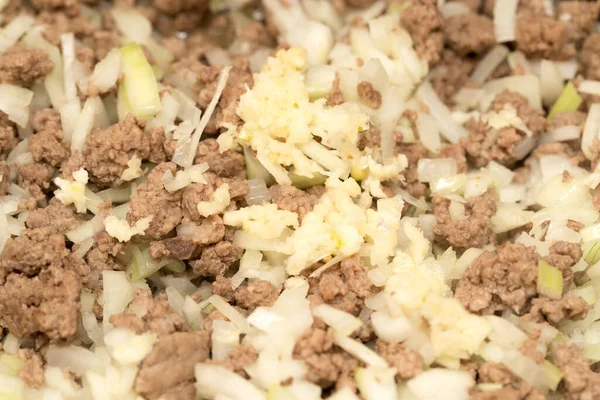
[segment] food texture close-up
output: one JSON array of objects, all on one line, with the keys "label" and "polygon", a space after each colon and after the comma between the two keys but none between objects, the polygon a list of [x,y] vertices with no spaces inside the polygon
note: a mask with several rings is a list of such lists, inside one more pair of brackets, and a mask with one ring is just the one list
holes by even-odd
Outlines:
[{"label": "food texture close-up", "polygon": [[598,400],[600,391],[600,1],[487,0],[0,0],[0,400]]}]

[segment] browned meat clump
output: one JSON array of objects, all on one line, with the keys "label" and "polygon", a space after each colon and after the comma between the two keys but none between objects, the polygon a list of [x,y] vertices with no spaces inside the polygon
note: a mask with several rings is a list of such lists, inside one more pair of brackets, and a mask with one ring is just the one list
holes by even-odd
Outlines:
[{"label": "browned meat clump", "polygon": [[489,17],[475,14],[476,13],[465,13],[449,18],[444,27],[446,42],[451,49],[461,56],[482,54],[490,49],[495,43],[495,39],[493,22]]}]

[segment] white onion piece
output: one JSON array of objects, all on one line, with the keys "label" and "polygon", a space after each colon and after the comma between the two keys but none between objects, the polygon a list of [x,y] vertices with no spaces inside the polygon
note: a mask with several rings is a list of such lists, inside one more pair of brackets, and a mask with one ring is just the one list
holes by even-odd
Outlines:
[{"label": "white onion piece", "polygon": [[71,371],[78,374],[83,374],[89,371],[103,371],[103,362],[91,351],[82,347],[72,345],[67,347],[59,347],[51,345],[47,351],[46,358],[49,366],[64,368],[68,368]]},{"label": "white onion piece", "polygon": [[71,101],[67,102],[62,106],[60,110],[60,114],[61,122],[63,130],[63,143],[71,142],[73,133],[78,120],[81,113],[81,102],[78,98]]},{"label": "white onion piece", "polygon": [[518,51],[514,51],[509,54],[507,58],[508,63],[511,70],[515,71],[516,69],[520,69],[526,74],[531,74],[533,71],[530,63],[522,52]]},{"label": "white onion piece", "polygon": [[34,18],[28,15],[24,14],[20,14],[11,20],[0,32],[0,53],[3,53],[7,49],[12,46],[18,41],[20,37],[24,35],[33,24],[35,22]]},{"label": "white onion piece", "polygon": [[516,37],[516,13],[519,0],[504,0],[495,2],[493,12],[494,30],[497,43],[502,43],[514,41]]},{"label": "white onion piece", "polygon": [[136,10],[133,8],[114,8],[110,11],[119,31],[123,32],[123,35],[132,41],[139,43],[143,43],[152,35],[152,26],[149,20]]},{"label": "white onion piece", "polygon": [[220,48],[215,47],[206,51],[204,54],[210,66],[227,66],[233,64],[227,52]]},{"label": "white onion piece", "polygon": [[455,158],[447,158],[429,159],[423,158],[418,161],[417,172],[418,178],[420,182],[431,182],[436,179],[443,178],[449,178],[455,176],[457,173],[457,164]]},{"label": "white onion piece", "polygon": [[524,159],[528,154],[530,154],[537,145],[538,139],[534,136],[525,136],[520,143],[516,145],[514,150],[513,155],[515,159],[520,160]]},{"label": "white onion piece", "polygon": [[593,142],[594,138],[598,136],[600,132],[600,103],[596,103],[591,106],[589,110],[581,140],[582,141],[581,146],[583,152],[586,157],[591,160],[593,157],[590,148]]},{"label": "white onion piece", "polygon": [[208,300],[216,309],[233,323],[243,332],[248,332],[249,327],[247,319],[238,311],[225,300],[221,297],[217,295],[212,295]]},{"label": "white onion piece", "polygon": [[568,125],[558,128],[551,132],[542,135],[541,137],[540,144],[550,143],[555,142],[560,142],[574,140],[579,138],[581,131],[579,126],[572,125]]},{"label": "white onion piece", "polygon": [[101,93],[104,93],[108,91],[116,85],[121,69],[121,53],[117,47],[108,53],[105,58],[96,64],[90,79],[90,84]]},{"label": "white onion piece", "polygon": [[362,326],[362,321],[348,313],[326,304],[320,304],[313,309],[313,315],[319,317],[328,325],[341,334],[347,336]]},{"label": "white onion piece", "polygon": [[467,136],[467,132],[464,127],[455,122],[450,111],[446,105],[440,100],[429,81],[426,81],[418,88],[416,94],[420,101],[424,102],[429,108],[429,112],[437,121],[441,131],[441,133],[450,143],[457,143],[462,138]]},{"label": "white onion piece", "polygon": [[470,396],[469,392],[475,382],[469,373],[465,371],[455,371],[447,369],[437,368],[432,368],[418,375],[414,378],[408,381],[407,385],[411,392],[420,399],[433,399],[440,398],[441,393],[445,400],[468,400]]},{"label": "white onion piece", "polygon": [[23,154],[28,152],[28,149],[29,139],[26,138],[18,143],[10,152],[7,157],[6,161],[9,163],[14,163],[17,158],[18,157]]},{"label": "white onion piece", "polygon": [[239,345],[239,341],[240,331],[232,322],[220,320],[214,320],[213,322],[211,339],[212,345],[211,358],[214,360],[225,360],[230,353]]},{"label": "white onion piece", "polygon": [[[453,99],[456,104],[460,106],[464,106],[468,108],[476,108],[485,95],[485,91],[483,89],[463,87],[456,94]],[[453,117],[455,120],[457,119]]]},{"label": "white onion piece", "polygon": [[463,3],[457,2],[452,2],[450,3],[446,3],[439,7],[439,10],[442,15],[444,19],[445,19],[464,14],[472,12],[469,7]]},{"label": "white onion piece", "polygon": [[416,124],[419,135],[419,138],[424,147],[426,147],[429,151],[438,154],[441,146],[440,131],[439,125],[436,120],[431,115],[423,113],[419,113],[417,119]]},{"label": "white onion piece", "polygon": [[362,343],[346,336],[336,331],[334,338],[334,342],[340,347],[358,359],[364,362],[368,365],[374,367],[384,368],[389,367],[387,363],[382,357]]},{"label": "white onion piece", "polygon": [[91,131],[94,125],[94,119],[96,112],[95,108],[96,104],[90,96],[86,101],[82,111],[75,125],[71,142],[71,150],[73,151],[77,150],[82,151],[87,137]]},{"label": "white onion piece", "polygon": [[561,93],[564,87],[562,74],[554,62],[547,60],[542,60],[540,66],[540,82],[542,101],[544,106],[548,107],[552,106]]},{"label": "white onion piece", "polygon": [[589,94],[594,95],[600,95],[600,81],[590,80],[584,80],[579,84],[577,89],[581,93]]},{"label": "white onion piece", "polygon": [[576,59],[573,59],[565,61],[554,61],[563,76],[564,80],[572,80],[576,75],[578,68],[578,63]]},{"label": "white onion piece", "polygon": [[73,68],[73,64],[75,60],[75,46],[74,33],[69,33],[61,34],[60,38],[63,60],[63,68],[64,84],[65,100],[68,102],[77,98],[77,88],[74,77]]},{"label": "white onion piece", "polygon": [[522,331],[510,322],[508,320],[495,316],[489,315],[484,317],[489,322],[491,329],[489,336],[490,341],[506,349],[518,349],[528,338],[527,334]]},{"label": "white onion piece", "polygon": [[226,396],[226,398],[234,400],[267,400],[267,395],[253,384],[239,375],[221,366],[200,363],[195,366],[196,385],[198,394],[207,398],[214,398],[219,394]]},{"label": "white onion piece", "polygon": [[125,273],[121,271],[103,271],[102,275],[104,291],[103,292],[103,322],[105,334],[112,328],[112,324],[109,321],[112,315],[123,312],[134,297],[134,290]]},{"label": "white onion piece", "polygon": [[270,195],[266,185],[265,181],[261,179],[252,179],[247,181],[248,183],[249,190],[248,194],[245,199],[249,206],[255,205],[259,205],[270,202]]},{"label": "white onion piece", "polygon": [[91,248],[95,242],[96,241],[92,238],[87,238],[81,242],[78,248],[72,254],[76,256],[77,257],[83,258],[85,255]]},{"label": "white onion piece", "polygon": [[3,343],[3,349],[5,353],[12,355],[12,354],[16,354],[19,349],[21,345],[21,339],[18,338],[11,333],[8,333],[4,339]]},{"label": "white onion piece", "polygon": [[506,89],[519,93],[525,97],[526,97],[532,107],[538,109],[542,109],[540,85],[539,78],[533,75],[518,75],[495,79],[484,84],[483,89],[492,96]]},{"label": "white onion piece", "polygon": [[489,51],[477,65],[471,75],[471,79],[476,83],[481,84],[487,80],[487,79],[493,72],[506,58],[509,52],[509,50],[506,46],[502,45],[497,45]]},{"label": "white onion piece", "polygon": [[395,381],[396,368],[382,368],[368,367],[366,368],[357,368],[355,371],[355,380],[360,393],[365,400],[394,400],[398,399]]},{"label": "white onion piece", "polygon": [[71,230],[66,232],[67,237],[72,243],[78,244],[89,238],[93,238],[96,233],[100,232],[103,228],[102,218],[100,216],[96,216],[91,220],[84,222]]}]

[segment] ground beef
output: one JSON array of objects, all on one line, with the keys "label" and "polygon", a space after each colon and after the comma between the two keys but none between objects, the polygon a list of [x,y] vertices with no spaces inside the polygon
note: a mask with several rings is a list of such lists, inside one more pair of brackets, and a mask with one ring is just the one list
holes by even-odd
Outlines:
[{"label": "ground beef", "polygon": [[381,95],[378,91],[374,89],[373,85],[367,81],[361,81],[357,86],[357,92],[360,99],[372,109],[379,109],[381,105],[382,101]]},{"label": "ground beef", "polygon": [[404,188],[413,196],[417,198],[427,197],[429,194],[429,187],[425,184],[419,181],[417,171],[418,161],[422,158],[429,158],[429,150],[423,146],[419,141],[415,143],[404,143],[397,145],[397,153],[406,155],[408,160],[408,166],[404,173],[404,177],[405,179],[403,183]]},{"label": "ground beef", "polygon": [[568,34],[569,40],[574,42],[578,45],[580,45],[584,38],[592,31],[594,24],[598,18],[600,7],[600,3],[594,2],[570,1],[560,1],[558,5],[556,12],[559,18],[566,20],[568,27]]},{"label": "ground beef", "polygon": [[260,306],[267,307],[272,306],[279,296],[280,290],[278,289],[269,282],[264,280],[254,280],[245,285],[239,287],[234,294],[235,301],[238,306],[250,310],[252,310]]},{"label": "ground beef", "polygon": [[484,362],[477,371],[479,383],[491,383],[504,385],[504,387],[498,390],[489,392],[476,392],[471,396],[471,400],[519,400],[523,399],[532,400],[544,400],[545,396],[535,389],[534,389],[526,382],[520,379],[510,372],[503,364],[490,362]]},{"label": "ground beef", "polygon": [[346,386],[354,389],[355,383],[353,377],[354,370],[359,366],[358,360],[353,357],[333,344],[333,340],[334,332],[330,329],[326,330],[318,328],[311,328],[298,340],[294,349],[293,357],[304,361],[308,368],[306,379],[324,388],[328,388],[335,385],[338,388]]},{"label": "ground beef", "polygon": [[3,161],[0,161],[0,196],[3,196],[7,194],[10,183],[10,172],[11,170],[9,164]]},{"label": "ground beef", "polygon": [[438,155],[441,158],[454,158],[456,162],[457,166],[457,173],[466,173],[468,168],[467,162],[466,155],[464,147],[459,144],[448,144],[441,147],[440,151]]},{"label": "ground beef", "polygon": [[116,256],[121,253],[124,247],[124,244],[119,242],[105,231],[98,232],[94,238],[96,242],[84,257],[92,275],[94,284],[87,285],[92,289],[95,289],[99,284],[98,280],[102,275],[103,271],[121,270],[125,269],[125,265],[119,263]]},{"label": "ground beef", "polygon": [[581,247],[579,244],[564,242],[566,241],[559,241],[552,244],[550,248],[550,254],[544,258],[548,263],[562,271],[565,287],[569,287],[573,279],[573,272],[571,268],[581,259],[583,252]]},{"label": "ground beef", "polygon": [[348,6],[360,8],[365,8],[369,6],[374,3],[375,0],[344,0]]},{"label": "ground beef", "polygon": [[359,138],[358,147],[361,151],[367,148],[372,148],[379,147],[381,143],[381,138],[380,131],[378,128],[371,126],[369,129],[359,132]]},{"label": "ground beef", "polygon": [[470,82],[470,76],[475,65],[475,61],[469,58],[461,57],[451,50],[444,49],[441,56],[442,58],[439,68],[436,73],[431,75],[431,82],[437,94],[445,104],[451,105],[454,103],[453,98],[459,90]]},{"label": "ground beef", "polygon": [[203,249],[199,260],[194,260],[191,264],[193,271],[195,277],[213,277],[223,275],[229,268],[232,264],[241,258],[243,252],[241,248],[227,241],[223,241],[213,245],[208,246]]},{"label": "ground beef", "polygon": [[177,332],[161,336],[151,351],[143,361],[135,382],[135,390],[150,399],[156,399],[174,387],[194,379],[194,368],[197,363],[205,361],[209,357],[210,343],[208,334],[203,331],[198,332]]},{"label": "ground beef", "polygon": [[221,153],[219,149],[219,145],[217,141],[213,139],[207,139],[200,142],[197,148],[194,161],[195,165],[205,162],[209,165],[209,171],[221,177],[232,178],[236,177],[245,178],[245,161],[243,156],[235,151],[231,150],[227,150]]},{"label": "ground beef", "polygon": [[600,32],[596,32],[589,35],[585,40],[579,58],[579,67],[585,77],[592,80],[600,80]]},{"label": "ground beef", "polygon": [[190,31],[196,28],[202,20],[210,2],[209,0],[154,0],[153,5],[154,9],[157,13],[155,20],[157,27],[163,34],[167,34],[179,31]]},{"label": "ground beef", "polygon": [[467,6],[471,11],[476,12],[480,9],[482,4],[482,0],[453,0],[455,1],[450,1],[448,2],[461,3]]},{"label": "ground beef", "polygon": [[234,200],[244,198],[248,193],[248,186],[246,181],[239,178],[228,179],[219,177],[210,173],[203,173],[207,183],[194,183],[187,186],[184,190],[181,203],[185,219],[198,222],[203,221],[204,217],[199,214],[197,206],[199,201],[210,201],[213,197],[214,191],[224,183],[228,183],[230,198]]},{"label": "ground beef", "polygon": [[247,343],[238,346],[233,350],[229,354],[225,360],[216,361],[212,360],[208,361],[212,364],[216,364],[242,375],[245,374],[244,368],[255,363],[258,357],[258,353],[252,345]]},{"label": "ground beef", "polygon": [[195,253],[197,246],[193,241],[183,237],[178,236],[173,238],[168,238],[158,242],[151,242],[149,249],[149,253],[152,258],[156,259],[165,258],[163,257],[174,258],[180,260],[187,260]]},{"label": "ground beef", "polygon": [[547,121],[544,117],[543,112],[532,107],[524,96],[518,93],[505,90],[496,95],[490,107],[490,110],[498,112],[505,108],[507,105],[515,109],[519,117],[527,127],[531,130],[534,135],[539,134],[545,131],[547,127]]},{"label": "ground beef", "polygon": [[390,366],[396,369],[398,379],[411,379],[423,371],[424,367],[424,361],[420,354],[407,348],[401,344],[389,344],[377,339],[376,347],[376,351],[388,362]]},{"label": "ground beef", "polygon": [[581,355],[581,349],[574,344],[562,343],[558,344],[555,351],[554,363],[561,371],[563,377],[565,396],[566,400],[595,399],[600,397],[600,374],[594,372],[590,369],[588,361]]},{"label": "ground beef", "polygon": [[511,244],[507,243],[499,247],[493,252],[487,251],[480,255],[467,269],[459,281],[455,290],[455,296],[468,311],[485,313],[498,309],[502,309],[504,305],[512,308],[517,312],[524,308],[529,298],[533,297],[537,292],[536,284],[539,258],[534,247],[526,247],[520,244]]},{"label": "ground beef", "polygon": [[128,167],[127,163],[135,156],[142,160],[147,159],[150,151],[149,142],[143,129],[143,125],[138,123],[130,113],[124,120],[103,130],[97,130],[90,133],[86,139],[83,152],[85,167],[89,174],[90,181],[100,186],[118,185],[124,182],[120,178],[122,174]]},{"label": "ground beef", "polygon": [[580,126],[582,129],[584,125],[587,116],[584,112],[578,111],[571,111],[567,112],[562,112],[557,114],[547,121],[547,129],[549,133],[561,127],[572,125]]},{"label": "ground beef", "polygon": [[569,295],[558,300],[554,300],[542,297],[538,298],[532,300],[532,307],[526,317],[528,320],[539,321],[543,321],[545,319],[554,324],[557,324],[564,319],[579,320],[585,318],[590,307],[586,301],[579,296]]},{"label": "ground beef", "polygon": [[302,221],[305,215],[313,210],[314,206],[318,203],[319,199],[317,196],[307,193],[290,185],[274,185],[269,188],[269,192],[273,203],[277,205],[279,209],[290,211],[298,214],[299,221]]},{"label": "ground beef", "polygon": [[0,326],[6,328],[16,336],[22,338],[37,333],[44,333],[52,342],[63,342],[71,340],[77,332],[79,312],[79,298],[82,286],[75,273],[52,265],[37,276],[30,278],[15,272],[7,276],[5,284],[0,287]]},{"label": "ground beef", "polygon": [[587,159],[581,150],[580,146],[576,148],[568,143],[562,142],[550,142],[552,143],[547,143],[537,146],[533,152],[533,155],[538,159],[545,155],[559,155],[569,160],[570,163],[575,166],[582,166],[587,163]]},{"label": "ground beef", "polygon": [[340,78],[338,73],[336,72],[334,80],[332,84],[332,87],[328,96],[326,104],[331,107],[342,104],[346,101],[345,100],[340,88]]},{"label": "ground beef", "polygon": [[28,386],[35,389],[40,389],[44,385],[45,381],[44,375],[43,360],[39,354],[33,354],[26,365],[20,369],[18,374],[21,379],[23,379]]},{"label": "ground beef", "polygon": [[427,61],[431,65],[437,64],[440,60],[440,55],[444,42],[444,35],[442,31],[444,21],[438,10],[436,0],[408,0],[403,4],[408,4],[407,8],[402,11],[401,16],[401,21],[402,25],[410,34],[413,40],[416,51],[420,58]]},{"label": "ground beef", "polygon": [[[19,236],[9,239],[6,243],[3,251],[0,257],[0,282],[12,272],[17,272],[29,275],[34,275],[52,267],[61,267],[64,259],[70,252],[66,247],[64,235],[55,233],[50,228],[40,228],[36,229],[24,229]],[[22,250],[27,248],[27,252]]]},{"label": "ground beef", "polygon": [[326,303],[349,313],[357,314],[361,310],[364,303],[364,299],[370,295],[373,287],[367,275],[368,269],[357,254],[343,260],[340,265],[324,272],[320,278],[309,278],[310,286],[308,297],[312,307],[322,303]]},{"label": "ground beef", "polygon": [[13,148],[17,145],[18,141],[15,128],[13,124],[8,119],[7,115],[0,111],[0,160],[3,160]]},{"label": "ground beef", "polygon": [[46,197],[45,192],[47,192],[51,185],[55,170],[54,168],[46,164],[42,164],[32,163],[34,164],[19,165],[17,166],[18,176],[18,185],[27,190],[30,195],[38,201],[44,201]]},{"label": "ground beef", "polygon": [[445,22],[444,29],[446,43],[454,51],[461,56],[482,54],[488,51],[495,43],[494,27],[493,22],[489,17],[472,13],[466,13],[448,18]]},{"label": "ground beef", "polygon": [[63,134],[61,130],[57,129],[54,126],[47,129],[45,129],[29,137],[29,150],[32,154],[33,158],[36,162],[41,162],[46,163],[54,167],[59,167],[69,156],[69,151],[66,146],[62,143],[63,138]]},{"label": "ground beef", "polygon": [[43,130],[60,130],[61,126],[60,113],[56,110],[52,108],[45,108],[35,112],[32,117],[31,122],[31,126],[36,133]]},{"label": "ground beef", "polygon": [[180,223],[183,216],[180,204],[182,193],[178,191],[171,193],[164,188],[162,177],[166,171],[170,171],[174,175],[176,171],[176,164],[168,162],[157,165],[150,173],[146,182],[139,186],[135,195],[131,198],[129,210],[127,214],[127,220],[131,226],[137,221],[141,219],[149,216],[153,217],[149,227],[145,232],[145,236],[155,239],[159,239],[169,233]]},{"label": "ground beef", "polygon": [[169,305],[165,295],[153,296],[151,292],[142,289],[138,289],[133,300],[125,311],[122,313],[111,316],[110,321],[115,327],[129,329],[139,334],[146,332],[153,332],[159,335],[168,335],[180,331],[186,330],[187,325],[183,318],[176,314]]},{"label": "ground beef", "polygon": [[489,243],[495,243],[495,235],[492,224],[491,219],[496,213],[496,202],[488,193],[484,195],[469,199],[465,206],[465,211],[466,219],[461,221],[453,221],[449,211],[450,201],[442,197],[435,196],[433,200],[436,222],[433,227],[433,231],[435,235],[435,240],[443,244],[448,244],[461,251],[474,247],[480,248]]},{"label": "ground beef", "polygon": [[575,44],[570,41],[568,26],[566,22],[541,15],[522,15],[518,17],[516,27],[516,41],[517,49],[521,51],[527,56],[531,58],[544,58],[564,60],[575,56],[576,52]]},{"label": "ground beef", "polygon": [[85,221],[81,215],[82,214],[77,214],[73,206],[66,206],[56,199],[51,199],[48,206],[44,208],[40,208],[31,212],[27,217],[26,222],[26,226],[30,229],[43,228],[47,227],[54,232],[63,233],[74,228]]},{"label": "ground beef", "polygon": [[31,87],[36,82],[44,77],[53,70],[54,64],[50,59],[47,53],[40,49],[26,49],[16,46],[8,49],[0,56],[0,83],[4,83],[13,84],[19,86]]}]

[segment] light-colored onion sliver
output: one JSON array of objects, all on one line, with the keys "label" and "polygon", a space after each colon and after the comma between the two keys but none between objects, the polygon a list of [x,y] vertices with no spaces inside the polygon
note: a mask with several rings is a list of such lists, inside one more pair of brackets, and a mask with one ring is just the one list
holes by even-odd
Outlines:
[{"label": "light-colored onion sliver", "polygon": [[516,31],[516,13],[519,0],[504,0],[495,2],[493,13],[494,29],[497,43],[502,43],[514,41],[516,36],[515,29]]},{"label": "light-colored onion sliver", "polygon": [[553,131],[548,133],[541,136],[540,144],[544,144],[546,143],[567,141],[571,140],[578,139],[581,133],[580,127],[575,125],[568,125],[558,128]]},{"label": "light-colored onion sliver", "polygon": [[506,58],[509,52],[509,50],[506,46],[502,45],[497,45],[489,51],[479,63],[474,70],[471,75],[471,79],[476,83],[481,84],[487,80],[487,79],[493,72]]},{"label": "light-colored onion sliver", "polygon": [[593,142],[593,139],[599,134],[600,128],[600,103],[596,103],[591,106],[589,110],[585,125],[584,131],[583,131],[581,147],[583,152],[588,159],[592,160],[592,154],[590,148]]},{"label": "light-colored onion sliver", "polygon": [[425,81],[418,89],[416,94],[419,100],[426,104],[429,108],[430,113],[437,121],[439,125],[441,133],[450,143],[457,143],[462,138],[467,136],[468,134],[465,128],[460,125],[454,120],[450,111],[446,105],[442,103],[429,81]]},{"label": "light-colored onion sliver", "polygon": [[581,93],[589,94],[594,95],[600,95],[600,81],[592,80],[583,80],[578,86],[578,91]]}]

